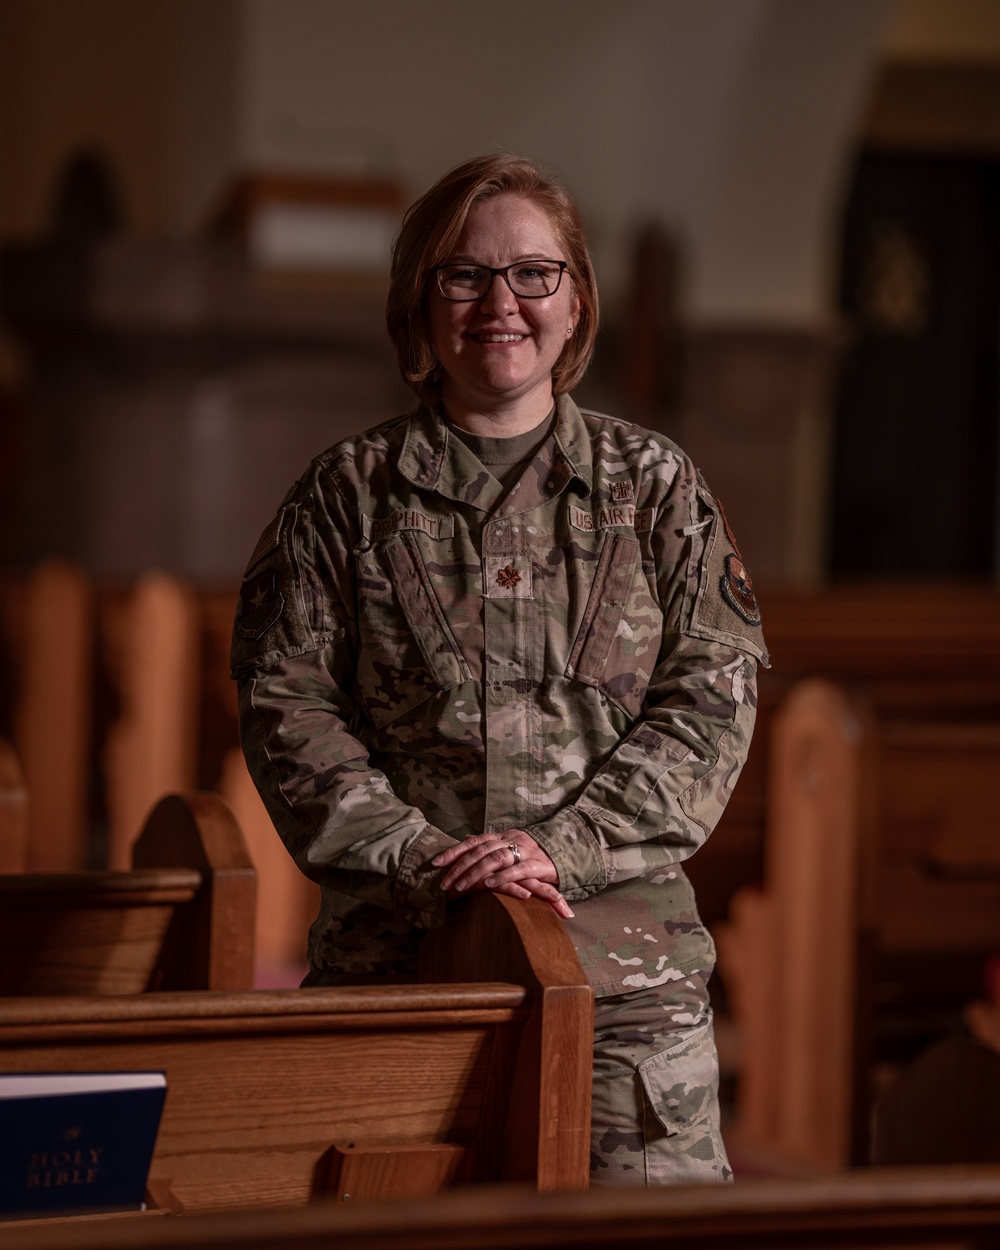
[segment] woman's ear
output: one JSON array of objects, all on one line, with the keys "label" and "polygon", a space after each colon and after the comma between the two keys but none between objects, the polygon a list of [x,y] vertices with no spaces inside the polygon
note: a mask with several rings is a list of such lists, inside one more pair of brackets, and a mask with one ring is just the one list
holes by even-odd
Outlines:
[{"label": "woman's ear", "polygon": [[567,337],[571,337],[575,331],[580,317],[581,303],[579,296],[574,288],[571,301],[569,323],[567,333]]}]

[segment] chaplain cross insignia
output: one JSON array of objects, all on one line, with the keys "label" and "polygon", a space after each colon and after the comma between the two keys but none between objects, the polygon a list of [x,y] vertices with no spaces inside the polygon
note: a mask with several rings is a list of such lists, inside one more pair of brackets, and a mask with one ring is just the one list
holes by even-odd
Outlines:
[{"label": "chaplain cross insignia", "polygon": [[519,571],[509,565],[497,572],[496,581],[499,586],[506,589],[513,589],[520,581],[522,577]]}]

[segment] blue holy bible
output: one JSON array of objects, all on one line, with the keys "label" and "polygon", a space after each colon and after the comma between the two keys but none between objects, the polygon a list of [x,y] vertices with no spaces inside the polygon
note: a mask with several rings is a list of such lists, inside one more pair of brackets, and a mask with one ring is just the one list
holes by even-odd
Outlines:
[{"label": "blue holy bible", "polygon": [[9,1218],[143,1209],[147,1179],[166,1095],[166,1080],[164,1072],[0,1073],[0,1217]]}]

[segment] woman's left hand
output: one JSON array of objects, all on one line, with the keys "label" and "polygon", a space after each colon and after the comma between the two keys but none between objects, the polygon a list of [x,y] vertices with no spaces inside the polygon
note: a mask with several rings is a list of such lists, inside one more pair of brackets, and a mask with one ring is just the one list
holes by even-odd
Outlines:
[{"label": "woman's left hand", "polygon": [[573,918],[573,911],[558,890],[558,873],[552,860],[530,834],[521,830],[509,830],[502,834],[472,835],[459,844],[436,855],[431,862],[437,867],[447,868],[440,883],[442,889],[453,896],[479,889],[489,889],[518,898],[537,897],[549,903],[562,918]]}]

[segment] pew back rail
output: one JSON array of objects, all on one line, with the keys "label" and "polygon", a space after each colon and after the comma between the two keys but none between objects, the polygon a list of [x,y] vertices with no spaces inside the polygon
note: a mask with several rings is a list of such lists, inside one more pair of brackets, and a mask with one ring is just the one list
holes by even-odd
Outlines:
[{"label": "pew back rail", "polygon": [[[184,1211],[295,1206],[326,1192],[330,1148],[459,1146],[467,1158],[461,1178],[524,1181],[542,1190],[587,1188],[593,997],[562,925],[546,905],[483,894],[458,904],[448,936],[434,939],[428,959],[443,983],[234,992],[161,992],[133,996],[9,998],[0,1003],[0,1070],[21,1071],[164,1069],[167,1075],[167,1098],[150,1174],[151,1189],[169,1190],[171,1201]],[[492,952],[502,968],[519,968],[519,981],[490,981]],[[393,1194],[392,1169],[368,1196]],[[384,1170],[385,1153],[370,1152],[371,1166]],[[472,984],[454,980],[467,970],[481,974]],[[478,955],[469,940],[477,933],[484,938]]]},{"label": "pew back rail", "polygon": [[0,940],[5,950],[19,952],[0,966],[0,993],[7,995],[86,994],[130,994],[156,989],[249,989],[253,983],[254,872],[235,819],[217,795],[195,793],[166,796],[153,808],[134,847],[132,871],[24,872],[0,875]]}]

